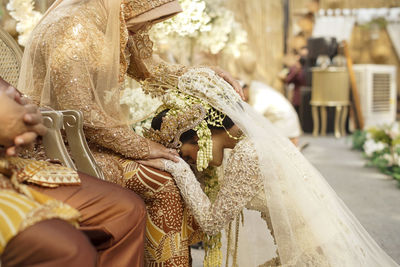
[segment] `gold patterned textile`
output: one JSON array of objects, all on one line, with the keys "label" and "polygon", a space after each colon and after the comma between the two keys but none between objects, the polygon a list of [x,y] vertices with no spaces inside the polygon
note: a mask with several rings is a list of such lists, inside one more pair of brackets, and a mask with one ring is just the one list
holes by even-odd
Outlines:
[{"label": "gold patterned textile", "polygon": [[[59,218],[71,222],[74,226],[78,226],[79,212],[68,205],[54,199],[36,191],[21,182],[34,182],[42,186],[51,185],[41,183],[43,176],[49,179],[45,180],[58,180],[61,176],[65,175],[69,177],[66,181],[70,184],[68,180],[77,178],[77,173],[73,171],[63,167],[46,163],[11,157],[13,158],[0,158],[0,255],[10,239],[28,227],[43,220],[55,218]],[[41,168],[48,168],[46,170]]]},{"label": "gold patterned textile", "polygon": [[190,257],[188,248],[190,244],[196,243],[201,240],[202,234],[194,218],[184,204],[178,188],[170,174],[138,164],[132,161],[121,159],[120,161],[125,169],[124,178],[124,186],[135,191],[144,201],[147,207],[148,218],[147,220],[145,258],[146,266],[158,267],[159,266],[190,266],[189,259]]},{"label": "gold patterned textile", "polygon": [[132,190],[144,200],[147,212],[146,230],[145,261],[145,266],[159,267],[178,266],[186,267],[190,265],[189,245],[198,242],[202,239],[202,233],[190,211],[185,206],[179,190],[170,174],[159,170],[136,163],[136,162],[117,155],[112,155],[96,152],[94,156],[99,165],[106,173],[107,180]]},{"label": "gold patterned textile", "polygon": [[[126,117],[119,104],[120,93],[123,85],[122,81],[128,75],[138,80],[146,79],[156,73],[161,64],[172,74],[180,74],[185,69],[180,66],[169,66],[152,54],[152,43],[145,31],[139,31],[134,34],[128,32],[126,21],[156,8],[161,12],[152,21],[167,17],[175,11],[169,9],[163,14],[162,5],[179,1],[165,0],[144,1],[90,0],[85,1],[69,0],[60,0],[55,3],[32,33],[32,37],[25,50],[18,87],[37,104],[59,110],[70,109],[82,111],[84,116],[84,132],[96,161],[103,171],[107,180],[129,188],[145,199],[159,199],[146,202],[148,213],[148,225],[154,224],[160,238],[152,245],[146,246],[147,257],[146,261],[165,266],[189,266],[189,253],[187,233],[192,231],[190,224],[185,222],[188,216],[177,188],[170,175],[163,175],[169,177],[156,192],[151,191],[143,180],[126,166],[136,165],[135,159],[146,159],[149,154],[148,140],[136,134],[128,124]],[[164,212],[164,204],[177,215],[173,218]],[[173,227],[164,227],[173,222],[181,221]],[[153,222],[158,217],[163,218],[163,222]],[[142,192],[142,185],[150,191],[146,193]],[[148,230],[146,237],[149,241],[152,235]],[[127,181],[133,181],[128,187]]]},{"label": "gold patterned textile", "polygon": [[60,185],[79,185],[80,181],[79,176],[77,172],[69,168],[59,165],[55,165],[44,161],[40,161],[24,159],[15,157],[7,158],[7,162],[8,168],[18,173],[17,180],[18,178],[18,182],[26,182],[36,184],[41,186],[50,187],[57,187]]},{"label": "gold patterned textile", "polygon": [[[142,61],[151,57],[152,55],[152,48],[153,44],[150,40],[147,34],[144,34],[140,31],[130,38],[128,33],[127,22],[134,20],[136,18],[143,16],[147,19],[149,24],[154,20],[160,21],[160,18],[166,19],[180,11],[178,1],[174,0],[148,0],[144,1],[138,0],[124,0],[121,5],[120,28],[120,60],[119,81],[121,82],[124,80],[129,66],[132,66],[130,73],[133,78],[146,78],[146,76],[141,77],[137,75],[137,72],[142,73],[147,73],[145,65]],[[162,7],[172,3],[175,3],[172,9]],[[128,47],[135,49],[130,51],[125,51]],[[151,13],[151,15],[146,16],[144,15]],[[146,51],[145,55],[142,51]],[[137,71],[133,71],[134,68]]]}]

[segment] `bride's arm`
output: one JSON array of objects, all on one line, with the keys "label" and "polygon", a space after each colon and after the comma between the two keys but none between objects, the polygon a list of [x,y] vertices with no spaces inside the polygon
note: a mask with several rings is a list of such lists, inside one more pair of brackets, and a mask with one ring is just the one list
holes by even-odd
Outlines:
[{"label": "bride's arm", "polygon": [[226,172],[223,183],[214,203],[211,203],[207,196],[202,190],[198,181],[187,163],[182,160],[178,163],[166,161],[166,170],[172,174],[177,184],[186,203],[190,208],[198,223],[204,232],[210,235],[214,235],[221,231],[227,223],[231,222],[240,212],[245,206],[262,188],[258,171],[258,166],[254,155],[246,155],[239,152],[231,156],[228,166],[230,170]]}]

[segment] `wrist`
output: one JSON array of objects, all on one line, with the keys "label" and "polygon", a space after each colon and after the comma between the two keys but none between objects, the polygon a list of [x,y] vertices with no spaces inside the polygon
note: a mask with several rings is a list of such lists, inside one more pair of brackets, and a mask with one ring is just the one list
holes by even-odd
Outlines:
[{"label": "wrist", "polygon": [[143,138],[143,159],[149,159],[150,157],[151,145],[151,141],[149,139],[145,138]]}]

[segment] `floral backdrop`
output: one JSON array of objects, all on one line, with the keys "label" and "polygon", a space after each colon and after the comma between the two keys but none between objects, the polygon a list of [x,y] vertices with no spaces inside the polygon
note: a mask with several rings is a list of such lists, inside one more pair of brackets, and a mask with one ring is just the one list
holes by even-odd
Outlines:
[{"label": "floral backdrop", "polygon": [[151,31],[151,37],[159,47],[168,44],[167,47],[173,53],[177,53],[181,52],[183,48],[190,50],[195,46],[205,53],[217,54],[223,51],[239,58],[241,51],[241,46],[247,42],[247,34],[239,23],[235,19],[233,12],[226,8],[225,0],[180,0],[183,11],[176,16],[159,24],[154,25]]},{"label": "floral backdrop", "polygon": [[151,128],[151,119],[156,111],[161,106],[162,102],[157,99],[145,94],[142,90],[139,83],[131,79],[126,79],[125,86],[125,90],[121,93],[121,98],[120,104],[128,107],[131,120],[136,121],[132,126],[136,133],[143,136],[143,128]]}]

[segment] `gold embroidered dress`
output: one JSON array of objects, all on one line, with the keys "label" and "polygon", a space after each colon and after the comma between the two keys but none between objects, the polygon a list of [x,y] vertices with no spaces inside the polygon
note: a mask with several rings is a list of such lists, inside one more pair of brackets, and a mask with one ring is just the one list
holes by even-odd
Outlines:
[{"label": "gold embroidered dress", "polygon": [[169,17],[180,11],[179,2],[172,0],[91,0],[85,1],[65,0],[55,2],[35,29],[25,52],[18,87],[39,105],[59,110],[71,109],[82,111],[84,116],[84,131],[90,147],[98,165],[102,168],[107,180],[121,185],[134,191],[142,197],[146,204],[148,213],[147,229],[146,262],[148,266],[189,266],[189,244],[194,236],[196,225],[193,218],[187,210],[171,175],[136,163],[134,159],[146,159],[149,154],[148,140],[134,133],[128,124],[126,117],[119,104],[119,98],[124,79],[128,75],[138,80],[152,77],[161,66],[172,74],[181,74],[185,69],[180,66],[168,66],[164,63],[156,60],[152,53],[152,44],[145,32],[153,23]]}]

